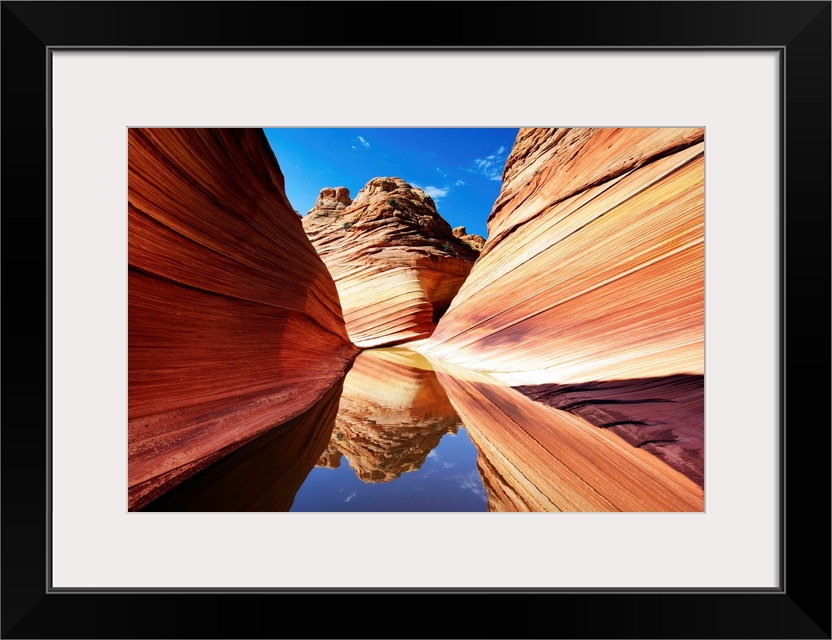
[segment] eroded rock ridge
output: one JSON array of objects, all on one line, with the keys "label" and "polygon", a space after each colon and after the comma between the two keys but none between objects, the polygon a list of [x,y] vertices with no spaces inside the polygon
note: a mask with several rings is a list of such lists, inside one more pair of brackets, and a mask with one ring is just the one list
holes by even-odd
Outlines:
[{"label": "eroded rock ridge", "polygon": [[344,187],[323,189],[314,208],[303,219],[304,229],[335,280],[349,336],[361,348],[393,345],[429,337],[464,281],[479,252],[454,234],[450,226],[438,213],[434,201],[427,193],[397,177],[379,177],[369,181],[352,200]]}]

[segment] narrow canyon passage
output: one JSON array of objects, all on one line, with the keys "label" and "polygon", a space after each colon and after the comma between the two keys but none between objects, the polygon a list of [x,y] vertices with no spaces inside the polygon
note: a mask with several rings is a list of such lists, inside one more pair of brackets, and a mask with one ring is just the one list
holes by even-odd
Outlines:
[{"label": "narrow canyon passage", "polygon": [[[704,511],[704,129],[703,128],[521,128],[512,143],[469,162],[469,173],[457,180],[436,164],[453,133],[433,133],[437,146],[422,150],[430,176],[442,176],[444,187],[377,173],[358,189],[315,185],[305,216],[290,205],[284,176],[267,133],[258,129],[129,129],[128,202],[129,379],[127,441],[128,511]],[[497,193],[487,220],[487,238],[451,225],[438,211],[437,199],[452,203],[450,193]],[[345,171],[385,136],[419,145],[420,131],[376,129],[354,136],[348,163],[330,170],[321,155],[304,155],[314,175]],[[379,158],[400,152],[399,161],[419,155],[391,146]],[[463,130],[465,153],[479,130]],[[340,135],[336,130],[318,130],[328,144]]]}]

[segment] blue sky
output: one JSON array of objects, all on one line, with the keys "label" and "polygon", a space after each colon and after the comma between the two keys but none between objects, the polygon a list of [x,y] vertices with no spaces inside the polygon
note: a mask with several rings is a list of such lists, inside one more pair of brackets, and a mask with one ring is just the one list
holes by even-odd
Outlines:
[{"label": "blue sky", "polygon": [[361,128],[266,128],[265,132],[285,177],[287,195],[294,208],[304,215],[312,208],[322,187],[348,187],[352,198],[371,178],[396,176],[423,189],[433,197],[439,212],[452,226],[465,226],[468,232],[487,236],[486,221],[500,189],[502,169],[516,137],[517,128]]}]

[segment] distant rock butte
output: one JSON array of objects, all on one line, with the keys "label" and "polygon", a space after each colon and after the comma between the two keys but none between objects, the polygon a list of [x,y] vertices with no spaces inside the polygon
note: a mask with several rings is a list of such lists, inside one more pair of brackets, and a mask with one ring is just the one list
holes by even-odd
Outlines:
[{"label": "distant rock butte", "polygon": [[357,350],[348,339],[334,282],[306,236],[285,195],[283,175],[261,129],[134,129],[128,129],[128,301],[129,311],[128,434],[128,508],[136,510],[203,468],[280,423],[300,415],[324,395],[348,367]]},{"label": "distant rock butte", "polygon": [[460,226],[453,229],[452,232],[454,236],[460,239],[471,247],[479,251],[482,249],[485,243],[485,238],[476,234],[468,234],[464,226]]},{"label": "distant rock butte", "polygon": [[464,281],[479,252],[455,236],[450,226],[439,214],[431,197],[422,190],[396,177],[378,177],[368,182],[351,201],[345,187],[323,189],[314,208],[303,218],[303,227],[335,280],[349,336],[353,343],[362,348],[393,345],[428,337]]},{"label": "distant rock butte", "polygon": [[520,129],[504,170],[502,188],[489,218],[488,239],[473,269],[430,339],[418,348],[426,354],[472,369],[486,371],[508,385],[558,384],[704,373],[704,132],[703,128],[553,129]]}]

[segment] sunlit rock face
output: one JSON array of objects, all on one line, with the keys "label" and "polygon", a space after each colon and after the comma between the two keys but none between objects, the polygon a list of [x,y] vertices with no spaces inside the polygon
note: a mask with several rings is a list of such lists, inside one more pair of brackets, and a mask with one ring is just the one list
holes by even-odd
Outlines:
[{"label": "sunlit rock face", "polygon": [[467,276],[478,255],[477,251],[454,235],[449,225],[439,214],[432,199],[423,191],[398,178],[374,178],[351,200],[345,187],[323,189],[316,204],[302,220],[305,230],[335,280],[350,339],[362,348],[398,344],[428,337]]},{"label": "sunlit rock face", "polygon": [[347,375],[332,439],[317,465],[336,468],[344,456],[360,480],[370,483],[386,482],[418,469],[446,433],[457,433],[459,418],[426,359],[417,353],[401,349],[371,349],[359,354]]},{"label": "sunlit rock face", "polygon": [[479,452],[477,464],[488,495],[488,510],[493,512],[554,511],[606,512],[611,511],[701,512],[705,506],[702,487],[654,455],[629,443],[611,431],[594,426],[583,418],[536,401],[488,376],[437,360],[432,361],[440,381]]},{"label": "sunlit rock face", "polygon": [[704,129],[521,129],[504,169],[502,189],[490,215],[487,241],[476,264],[430,339],[421,348],[424,353],[476,370],[482,370],[511,385],[566,383],[704,373]]},{"label": "sunlit rock face", "polygon": [[336,288],[326,268],[305,235],[302,224],[286,198],[282,173],[261,129],[129,129],[128,194],[129,415],[128,450],[129,509],[141,507],[177,483],[274,426],[307,411],[343,373],[357,350],[347,338]]}]

